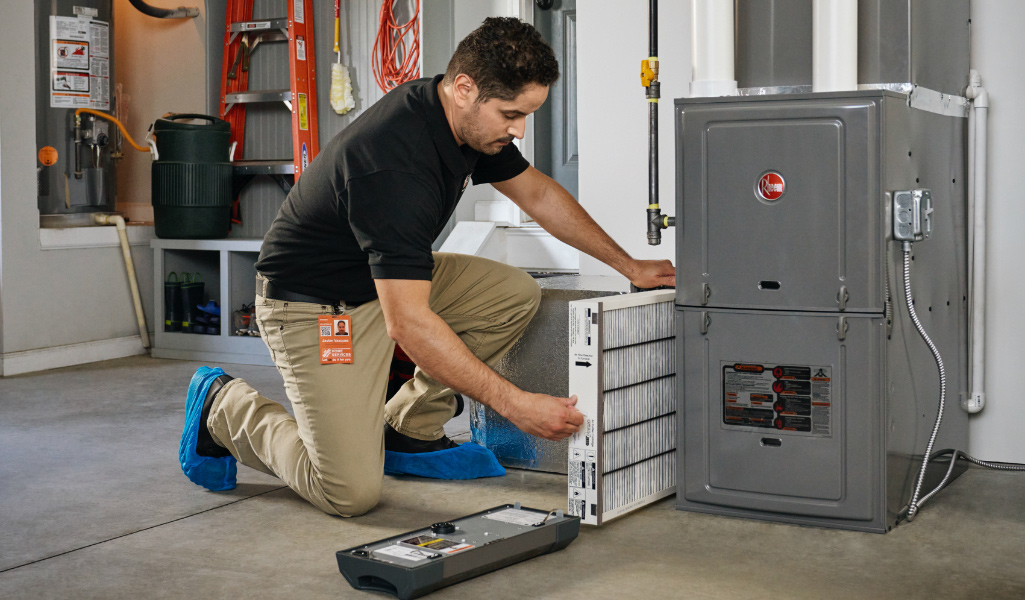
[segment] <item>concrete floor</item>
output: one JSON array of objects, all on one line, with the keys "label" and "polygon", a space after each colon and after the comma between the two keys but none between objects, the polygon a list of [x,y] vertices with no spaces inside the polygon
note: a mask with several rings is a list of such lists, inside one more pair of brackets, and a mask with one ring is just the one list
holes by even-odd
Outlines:
[{"label": "concrete floor", "polygon": [[[272,478],[240,466],[237,490],[211,493],[189,483],[179,470],[176,456],[187,384],[198,363],[138,357],[0,379],[0,598],[384,598],[388,596],[352,590],[337,570],[333,552],[514,500],[538,508],[565,507],[565,476],[511,470],[505,478],[453,483],[386,476],[382,504],[367,516],[347,520],[322,514]],[[597,529],[587,527],[567,550],[534,559],[439,591],[431,598],[1025,598],[1025,475],[972,469],[927,505],[915,522],[883,535],[824,530],[675,511],[672,498]],[[226,366],[228,373],[245,378],[268,396],[286,402],[279,377],[272,367]],[[465,420],[451,431],[466,432]]]}]

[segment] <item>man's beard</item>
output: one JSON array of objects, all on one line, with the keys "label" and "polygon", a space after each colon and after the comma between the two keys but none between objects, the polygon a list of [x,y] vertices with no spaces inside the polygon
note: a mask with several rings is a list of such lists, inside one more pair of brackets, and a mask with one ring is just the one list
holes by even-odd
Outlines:
[{"label": "man's beard", "polygon": [[513,136],[508,136],[496,139],[489,139],[479,126],[479,113],[480,109],[479,105],[475,105],[473,111],[460,134],[462,140],[473,149],[487,155],[494,155],[499,153],[505,145],[499,145],[498,142],[512,142]]}]

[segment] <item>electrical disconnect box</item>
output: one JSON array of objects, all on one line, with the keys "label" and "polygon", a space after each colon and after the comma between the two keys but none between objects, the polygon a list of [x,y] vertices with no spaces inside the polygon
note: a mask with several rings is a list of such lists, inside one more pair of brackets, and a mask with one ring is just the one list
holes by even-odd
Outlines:
[{"label": "electrical disconnect box", "polygon": [[[905,94],[875,91],[677,100],[676,105],[677,163],[677,249],[676,336],[680,390],[677,461],[677,505],[679,509],[878,532],[892,528],[908,501],[937,410],[939,388],[933,356],[919,339],[901,299],[901,241],[932,240],[915,251],[914,295],[918,314],[946,360],[950,391],[967,392],[964,118],[911,107]],[[967,441],[967,415],[948,410],[936,448],[964,447]]]},{"label": "electrical disconnect box", "polygon": [[930,237],[932,230],[932,202],[930,190],[916,190],[898,191],[893,194],[893,239],[899,241],[919,241]]}]

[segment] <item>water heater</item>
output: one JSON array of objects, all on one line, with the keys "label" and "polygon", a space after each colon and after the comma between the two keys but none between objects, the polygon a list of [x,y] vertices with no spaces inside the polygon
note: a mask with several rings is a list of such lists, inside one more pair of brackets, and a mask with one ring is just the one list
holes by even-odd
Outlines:
[{"label": "water heater", "polygon": [[117,133],[114,125],[107,120],[84,113],[79,115],[81,126],[76,134],[76,110],[82,108],[110,113],[113,108],[114,72],[112,0],[36,0],[36,132],[38,203],[42,227],[92,224],[92,213],[113,212],[115,205],[114,147]]}]

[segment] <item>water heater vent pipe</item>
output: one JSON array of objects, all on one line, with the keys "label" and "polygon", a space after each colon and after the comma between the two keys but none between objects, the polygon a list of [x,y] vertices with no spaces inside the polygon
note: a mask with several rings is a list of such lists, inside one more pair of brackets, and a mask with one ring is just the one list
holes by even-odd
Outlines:
[{"label": "water heater vent pipe", "polygon": [[857,34],[857,22],[858,4],[857,0],[813,0],[813,92],[828,92],[856,90],[858,85],[857,58],[858,51]]},{"label": "water heater vent pipe", "polygon": [[734,18],[734,0],[692,0],[692,53],[693,79],[691,83],[691,97],[701,97],[731,96],[737,94],[737,83],[735,79]]}]

